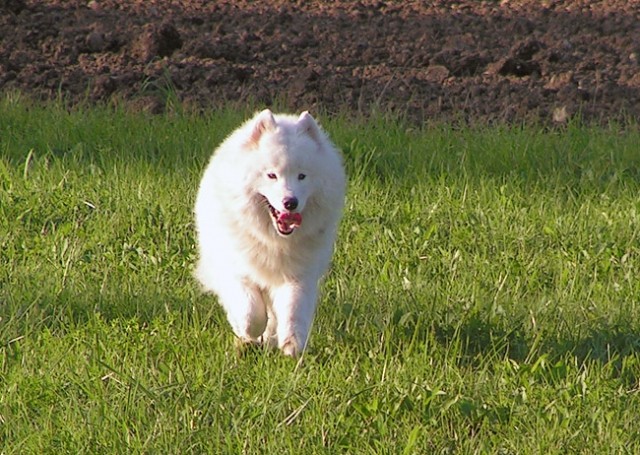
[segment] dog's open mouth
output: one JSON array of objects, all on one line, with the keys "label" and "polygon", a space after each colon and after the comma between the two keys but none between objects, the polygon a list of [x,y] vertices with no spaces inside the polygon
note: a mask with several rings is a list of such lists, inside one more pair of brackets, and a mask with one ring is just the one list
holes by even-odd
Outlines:
[{"label": "dog's open mouth", "polygon": [[279,234],[286,236],[290,235],[296,228],[300,227],[302,220],[302,215],[297,212],[283,212],[274,208],[265,198],[265,202],[268,208],[274,222],[274,224]]}]

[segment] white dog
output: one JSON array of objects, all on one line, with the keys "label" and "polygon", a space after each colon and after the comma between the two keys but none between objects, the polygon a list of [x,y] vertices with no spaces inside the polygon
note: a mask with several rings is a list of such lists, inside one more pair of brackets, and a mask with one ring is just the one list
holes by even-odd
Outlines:
[{"label": "white dog", "polygon": [[244,342],[277,346],[287,355],[296,357],[305,349],[316,306],[319,282],[329,265],[345,196],[345,175],[340,154],[313,118],[306,111],[298,117],[287,115],[274,115],[270,110],[264,110],[231,134],[216,150],[202,178],[195,207],[195,216],[200,257],[195,274],[206,290],[216,293],[235,334]]}]

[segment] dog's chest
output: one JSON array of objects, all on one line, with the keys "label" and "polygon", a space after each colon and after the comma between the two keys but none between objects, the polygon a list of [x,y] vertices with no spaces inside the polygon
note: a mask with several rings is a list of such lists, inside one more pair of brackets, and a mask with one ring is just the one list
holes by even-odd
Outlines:
[{"label": "dog's chest", "polygon": [[251,270],[255,281],[259,283],[262,287],[269,288],[274,286],[278,286],[288,281],[308,275],[309,271],[315,269],[317,266],[314,259],[316,255],[315,249],[315,245],[298,245],[294,242],[286,243],[290,240],[288,238],[283,245],[274,245],[266,244],[256,245],[245,252],[245,258],[247,265]]}]

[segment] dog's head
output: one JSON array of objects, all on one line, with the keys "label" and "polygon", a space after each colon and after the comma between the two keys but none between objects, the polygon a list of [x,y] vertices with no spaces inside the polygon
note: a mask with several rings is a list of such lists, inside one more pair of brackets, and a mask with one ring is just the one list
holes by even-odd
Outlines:
[{"label": "dog's head", "polygon": [[255,167],[260,174],[253,176],[255,188],[273,222],[276,231],[282,236],[290,235],[303,224],[305,209],[309,200],[319,183],[316,176],[314,161],[321,160],[323,135],[318,125],[308,112],[303,112],[298,118],[287,116],[275,116],[267,109],[258,114],[254,119],[248,144],[256,152],[251,158],[256,160]]}]

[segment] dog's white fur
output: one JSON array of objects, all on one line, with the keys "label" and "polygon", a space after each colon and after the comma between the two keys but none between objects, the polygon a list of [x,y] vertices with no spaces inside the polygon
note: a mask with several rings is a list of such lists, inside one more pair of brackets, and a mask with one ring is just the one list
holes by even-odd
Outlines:
[{"label": "dog's white fur", "polygon": [[[305,111],[298,117],[287,115],[276,115],[265,109],[232,133],[216,150],[202,178],[195,207],[195,216],[198,240],[199,258],[195,274],[205,290],[214,292],[224,308],[233,331],[242,341],[277,346],[287,355],[297,357],[305,348],[315,311],[318,294],[318,283],[329,266],[345,196],[345,175],[340,154],[313,118]],[[292,233],[280,233],[269,204],[280,214],[300,213],[301,225],[290,227]],[[297,198],[297,208],[287,211],[283,202]]]}]

